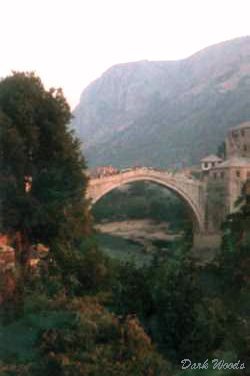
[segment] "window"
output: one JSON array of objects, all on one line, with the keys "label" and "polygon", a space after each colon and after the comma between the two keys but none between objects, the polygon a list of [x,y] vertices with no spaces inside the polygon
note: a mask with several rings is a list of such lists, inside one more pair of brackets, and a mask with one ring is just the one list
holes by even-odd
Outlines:
[{"label": "window", "polygon": [[224,176],[224,172],[221,172],[220,176],[223,180]]},{"label": "window", "polygon": [[217,175],[215,171],[213,174],[213,178],[216,179],[217,177]]},{"label": "window", "polygon": [[206,161],[204,164],[204,168],[207,168],[208,167],[208,163]]},{"label": "window", "polygon": [[243,149],[245,153],[247,150],[247,145],[243,145]]},{"label": "window", "polygon": [[239,179],[240,177],[240,171],[238,169],[236,172],[236,175]]},{"label": "window", "polygon": [[215,162],[212,162],[212,167],[216,166],[215,165]]},{"label": "window", "polygon": [[245,131],[243,130],[241,130],[241,136],[244,137],[245,135]]}]

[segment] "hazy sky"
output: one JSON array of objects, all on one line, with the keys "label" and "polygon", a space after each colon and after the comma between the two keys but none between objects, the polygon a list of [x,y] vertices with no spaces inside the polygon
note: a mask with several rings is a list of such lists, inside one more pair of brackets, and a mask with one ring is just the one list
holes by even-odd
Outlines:
[{"label": "hazy sky", "polygon": [[241,36],[250,35],[250,0],[49,0],[0,0],[0,46],[1,50],[0,77],[4,77],[13,70],[35,71],[42,79],[46,87],[62,87],[66,97],[73,108],[78,102],[82,91],[90,82],[98,77],[108,68],[117,63],[140,60],[169,60],[183,58],[211,44]]}]

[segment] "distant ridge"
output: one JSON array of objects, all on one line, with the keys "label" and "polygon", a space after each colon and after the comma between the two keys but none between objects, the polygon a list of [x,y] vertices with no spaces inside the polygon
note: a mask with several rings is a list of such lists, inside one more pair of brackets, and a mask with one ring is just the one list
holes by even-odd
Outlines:
[{"label": "distant ridge", "polygon": [[90,167],[111,164],[117,167],[123,167],[135,164],[150,165],[157,167],[182,167],[198,163],[199,159],[208,154],[214,154],[218,146],[223,140],[228,129],[244,121],[250,120],[250,36],[245,36],[211,46],[204,49],[183,60],[175,61],[146,61],[133,62],[116,65],[108,69],[102,76],[87,87],[82,93],[79,105],[75,108],[72,126],[83,141],[83,148]]}]

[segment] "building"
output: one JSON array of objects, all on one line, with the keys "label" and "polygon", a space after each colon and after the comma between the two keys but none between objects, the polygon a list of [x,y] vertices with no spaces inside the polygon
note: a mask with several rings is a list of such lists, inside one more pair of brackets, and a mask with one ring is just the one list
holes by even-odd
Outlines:
[{"label": "building", "polygon": [[250,122],[245,122],[233,128],[229,131],[225,142],[226,150],[226,159],[236,156],[244,158],[250,158]]},{"label": "building", "polygon": [[225,161],[221,163],[216,167],[210,170],[209,174],[209,178],[210,182],[213,181],[219,186],[224,186],[225,194],[225,204],[227,208],[227,213],[235,211],[235,203],[241,194],[242,188],[244,184],[250,177],[250,158],[245,158],[234,156]]},{"label": "building", "polygon": [[212,168],[217,167],[220,163],[224,160],[216,155],[209,155],[201,160],[201,168],[203,172],[209,171]]},{"label": "building", "polygon": [[201,168],[207,184],[207,222],[210,226],[210,230],[219,229],[226,216],[236,210],[236,203],[242,192],[242,189],[245,183],[250,177],[250,122],[245,122],[229,130],[225,142],[225,159],[224,161],[218,157],[213,155],[206,157],[201,160]]}]

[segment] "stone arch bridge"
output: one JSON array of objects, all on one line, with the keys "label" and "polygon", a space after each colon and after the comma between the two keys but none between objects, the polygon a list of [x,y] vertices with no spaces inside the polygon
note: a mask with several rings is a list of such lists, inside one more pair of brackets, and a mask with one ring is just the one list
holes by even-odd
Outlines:
[{"label": "stone arch bridge", "polygon": [[171,173],[167,171],[163,171],[142,167],[119,172],[113,175],[99,177],[90,179],[87,191],[87,196],[93,205],[106,194],[116,188],[122,185],[138,181],[150,181],[165,187],[178,195],[186,204],[190,212],[194,225],[195,233],[200,234],[205,233],[205,218],[206,194],[205,183],[189,177],[182,173]]}]

